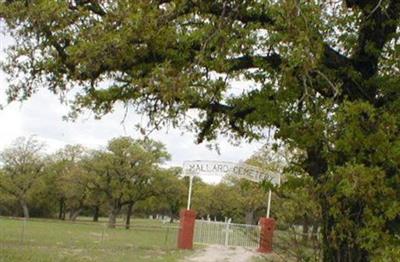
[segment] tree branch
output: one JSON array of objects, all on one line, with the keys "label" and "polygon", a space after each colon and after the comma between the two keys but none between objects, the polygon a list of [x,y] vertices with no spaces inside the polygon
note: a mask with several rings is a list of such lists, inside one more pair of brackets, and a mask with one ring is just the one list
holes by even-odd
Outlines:
[{"label": "tree branch", "polygon": [[75,7],[70,1],[70,6],[69,4],[70,9],[76,9],[77,6],[80,6],[86,8],[95,14],[99,15],[100,16],[105,16],[106,14],[106,12],[100,4],[95,0],[75,0]]},{"label": "tree branch", "polygon": [[242,120],[248,115],[254,112],[256,108],[251,106],[249,107],[239,109],[238,107],[227,105],[216,102],[203,106],[197,103],[198,102],[193,102],[191,108],[201,109],[207,111],[207,116],[205,121],[201,123],[200,127],[201,129],[198,135],[197,142],[202,143],[210,132],[214,123],[216,114],[222,114],[227,119],[230,126],[235,132],[242,133],[242,132],[239,126],[237,126],[237,121]]},{"label": "tree branch", "polygon": [[354,66],[362,75],[364,79],[368,79],[377,73],[378,67],[378,60],[384,46],[396,31],[397,25],[394,21],[399,19],[400,15],[400,1],[396,0],[392,0],[390,1],[386,10],[384,10],[379,0],[373,1],[349,1],[352,2],[359,2],[359,6],[363,9],[364,17],[359,30],[359,36],[357,42],[357,47],[353,56]]},{"label": "tree branch", "polygon": [[239,57],[225,60],[230,65],[228,70],[230,71],[234,71],[247,69],[261,67],[265,65],[269,66],[274,69],[278,69],[282,63],[282,61],[280,55],[276,53],[274,53],[268,56],[254,56],[246,55]]},{"label": "tree branch", "polygon": [[271,17],[267,15],[265,11],[263,10],[259,12],[252,12],[248,10],[245,5],[243,8],[237,7],[224,6],[223,4],[212,0],[210,4],[205,6],[200,9],[211,14],[220,16],[223,12],[228,15],[233,15],[235,19],[244,23],[248,23],[252,22],[259,23],[263,25],[271,25],[275,22]]},{"label": "tree branch", "polygon": [[[188,14],[195,11],[197,8],[201,13],[214,15],[220,17],[232,17],[236,20],[246,24],[249,23],[259,23],[263,25],[272,25],[275,21],[269,16],[268,16],[264,9],[264,5],[258,8],[262,10],[253,11],[249,10],[248,5],[244,4],[242,6],[238,5],[234,6],[229,4],[218,2],[213,0],[209,0],[197,1],[187,0],[181,7],[180,11],[178,13],[181,15]],[[158,6],[159,5],[172,2],[169,0],[161,0],[157,1]]]}]

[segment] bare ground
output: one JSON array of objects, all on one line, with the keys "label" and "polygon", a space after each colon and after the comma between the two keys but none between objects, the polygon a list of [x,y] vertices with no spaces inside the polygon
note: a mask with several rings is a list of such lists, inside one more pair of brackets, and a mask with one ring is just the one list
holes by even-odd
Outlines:
[{"label": "bare ground", "polygon": [[[186,262],[251,262],[256,260],[260,261],[264,256],[266,261],[268,261],[266,256],[261,255],[254,250],[248,249],[241,247],[227,247],[216,245],[210,245],[200,250],[190,257],[185,258],[183,261]],[[259,258],[260,260],[256,259]]]}]

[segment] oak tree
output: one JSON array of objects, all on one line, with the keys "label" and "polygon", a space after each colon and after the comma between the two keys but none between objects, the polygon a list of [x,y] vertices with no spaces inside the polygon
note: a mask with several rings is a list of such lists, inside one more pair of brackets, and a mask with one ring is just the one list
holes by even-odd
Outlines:
[{"label": "oak tree", "polygon": [[43,151],[44,145],[34,137],[24,138],[26,137],[19,137],[14,141],[12,145],[4,149],[0,154],[0,160],[2,167],[2,171],[0,174],[0,190],[16,199],[21,206],[25,218],[29,218],[29,212],[28,201],[29,195],[41,176],[43,175],[44,166]]},{"label": "oak tree", "polygon": [[[273,131],[275,138],[302,150],[305,154],[300,162],[305,172],[317,183],[323,224],[324,261],[366,261],[398,250],[399,218],[399,148],[400,98],[399,77],[399,30],[400,4],[399,0],[285,1],[261,0],[238,1],[234,0],[142,0],[138,1],[116,0],[93,1],[89,0],[53,1],[37,0],[7,0],[0,3],[0,16],[6,25],[6,31],[14,37],[16,43],[9,48],[3,68],[10,76],[8,95],[10,101],[27,99],[39,88],[44,87],[59,95],[74,88],[76,95],[71,114],[72,118],[88,108],[100,116],[111,111],[116,103],[123,103],[148,116],[151,124],[158,128],[166,124],[185,125],[198,133],[198,142],[215,139],[220,133],[247,139],[262,139]],[[233,84],[235,80],[243,80],[238,84]]]},{"label": "oak tree", "polygon": [[109,219],[108,223],[109,227],[115,227],[117,217],[124,206],[128,207],[126,223],[126,227],[129,228],[130,218],[134,204],[138,201],[149,197],[152,193],[151,186],[155,170],[158,164],[163,162],[169,156],[165,149],[163,144],[149,139],[141,140],[136,140],[129,137],[118,137],[109,141],[106,150],[100,150],[94,151],[91,157],[87,159],[86,163],[84,164],[86,169],[89,173],[89,188],[99,194],[103,194],[109,208]]}]

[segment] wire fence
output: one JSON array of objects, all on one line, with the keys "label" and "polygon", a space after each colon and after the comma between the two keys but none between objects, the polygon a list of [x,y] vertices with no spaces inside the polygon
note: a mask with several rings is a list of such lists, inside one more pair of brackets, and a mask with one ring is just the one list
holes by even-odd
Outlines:
[{"label": "wire fence", "polygon": [[[279,257],[281,261],[321,261],[321,236],[318,228],[308,230],[304,230],[302,226],[298,225],[286,225],[278,224],[277,228],[274,232],[273,241],[273,252]],[[254,225],[239,224],[231,223],[230,220],[223,222],[204,220],[196,220],[195,227],[194,242],[197,244],[214,244],[228,246],[239,246],[254,249],[259,247],[260,235],[260,226]]]},{"label": "wire fence", "polygon": [[274,253],[281,257],[282,261],[321,261],[322,256],[321,249],[321,235],[318,228],[311,228],[305,232],[302,226],[296,225],[286,225],[278,224],[277,230],[274,231],[273,245]]},{"label": "wire fence", "polygon": [[147,248],[170,249],[175,249],[177,245],[177,233],[179,229],[179,225],[174,223],[166,223],[158,220],[140,219],[134,219],[131,224],[129,229],[126,229],[124,224],[116,224],[114,228],[108,228],[106,223],[86,222],[78,221],[74,222],[55,220],[31,219],[28,220],[24,219],[0,217],[0,248],[20,246],[38,247],[77,248],[109,248],[113,249],[130,248]]},{"label": "wire fence", "polygon": [[[108,228],[106,221],[101,222],[78,221],[74,222],[57,220],[31,219],[27,220],[19,218],[0,217],[0,251],[9,248],[18,249],[23,248],[61,250],[107,250],[111,253],[122,250],[144,249],[171,250],[177,248],[177,237],[179,229],[179,222],[171,223],[154,219],[133,219],[129,229],[125,229],[125,224],[119,223],[113,228]],[[297,225],[279,225],[274,232],[273,243],[273,249],[275,254],[280,257],[282,261],[321,261],[321,238],[318,230],[310,230],[305,235],[303,228]],[[196,220],[194,239],[195,244],[217,244],[227,246],[240,246],[253,249],[259,248],[260,227],[256,225],[235,224],[228,220],[224,222],[201,220]]]}]

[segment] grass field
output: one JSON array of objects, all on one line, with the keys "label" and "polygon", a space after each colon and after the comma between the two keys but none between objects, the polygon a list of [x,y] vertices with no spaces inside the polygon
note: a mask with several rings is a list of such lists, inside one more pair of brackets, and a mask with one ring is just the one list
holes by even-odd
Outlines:
[{"label": "grass field", "polygon": [[[194,251],[182,251],[176,249],[178,224],[164,223],[158,220],[142,219],[133,219],[131,223],[131,229],[127,230],[122,226],[112,229],[106,227],[106,218],[101,219],[100,222],[91,222],[89,218],[80,217],[78,222],[74,223],[68,221],[37,219],[32,219],[28,221],[0,217],[0,262],[17,262],[21,261],[25,262],[92,261],[106,262],[121,261],[141,261],[145,262],[156,261],[164,261],[168,262],[181,261],[192,255]],[[274,251],[280,261],[295,261],[315,257],[311,242],[304,243],[300,237],[294,238],[290,231],[276,230],[274,240]],[[214,231],[213,240],[207,239],[206,243],[224,244],[225,236],[225,225],[220,229],[205,228],[198,222],[195,239],[209,231]],[[242,245],[245,240],[249,241],[241,231],[231,227],[229,245]],[[259,235],[255,235],[254,243],[249,246],[258,246]],[[260,257],[254,261],[262,261],[266,258]],[[204,244],[197,247],[205,248]]]},{"label": "grass field", "polygon": [[173,261],[177,261],[190,253],[176,250],[177,224],[164,224],[158,220],[134,219],[132,223],[131,229],[127,230],[122,227],[111,229],[106,228],[103,223],[83,222],[73,223],[54,220],[31,220],[27,221],[4,218],[0,218],[0,261],[68,261]]}]

